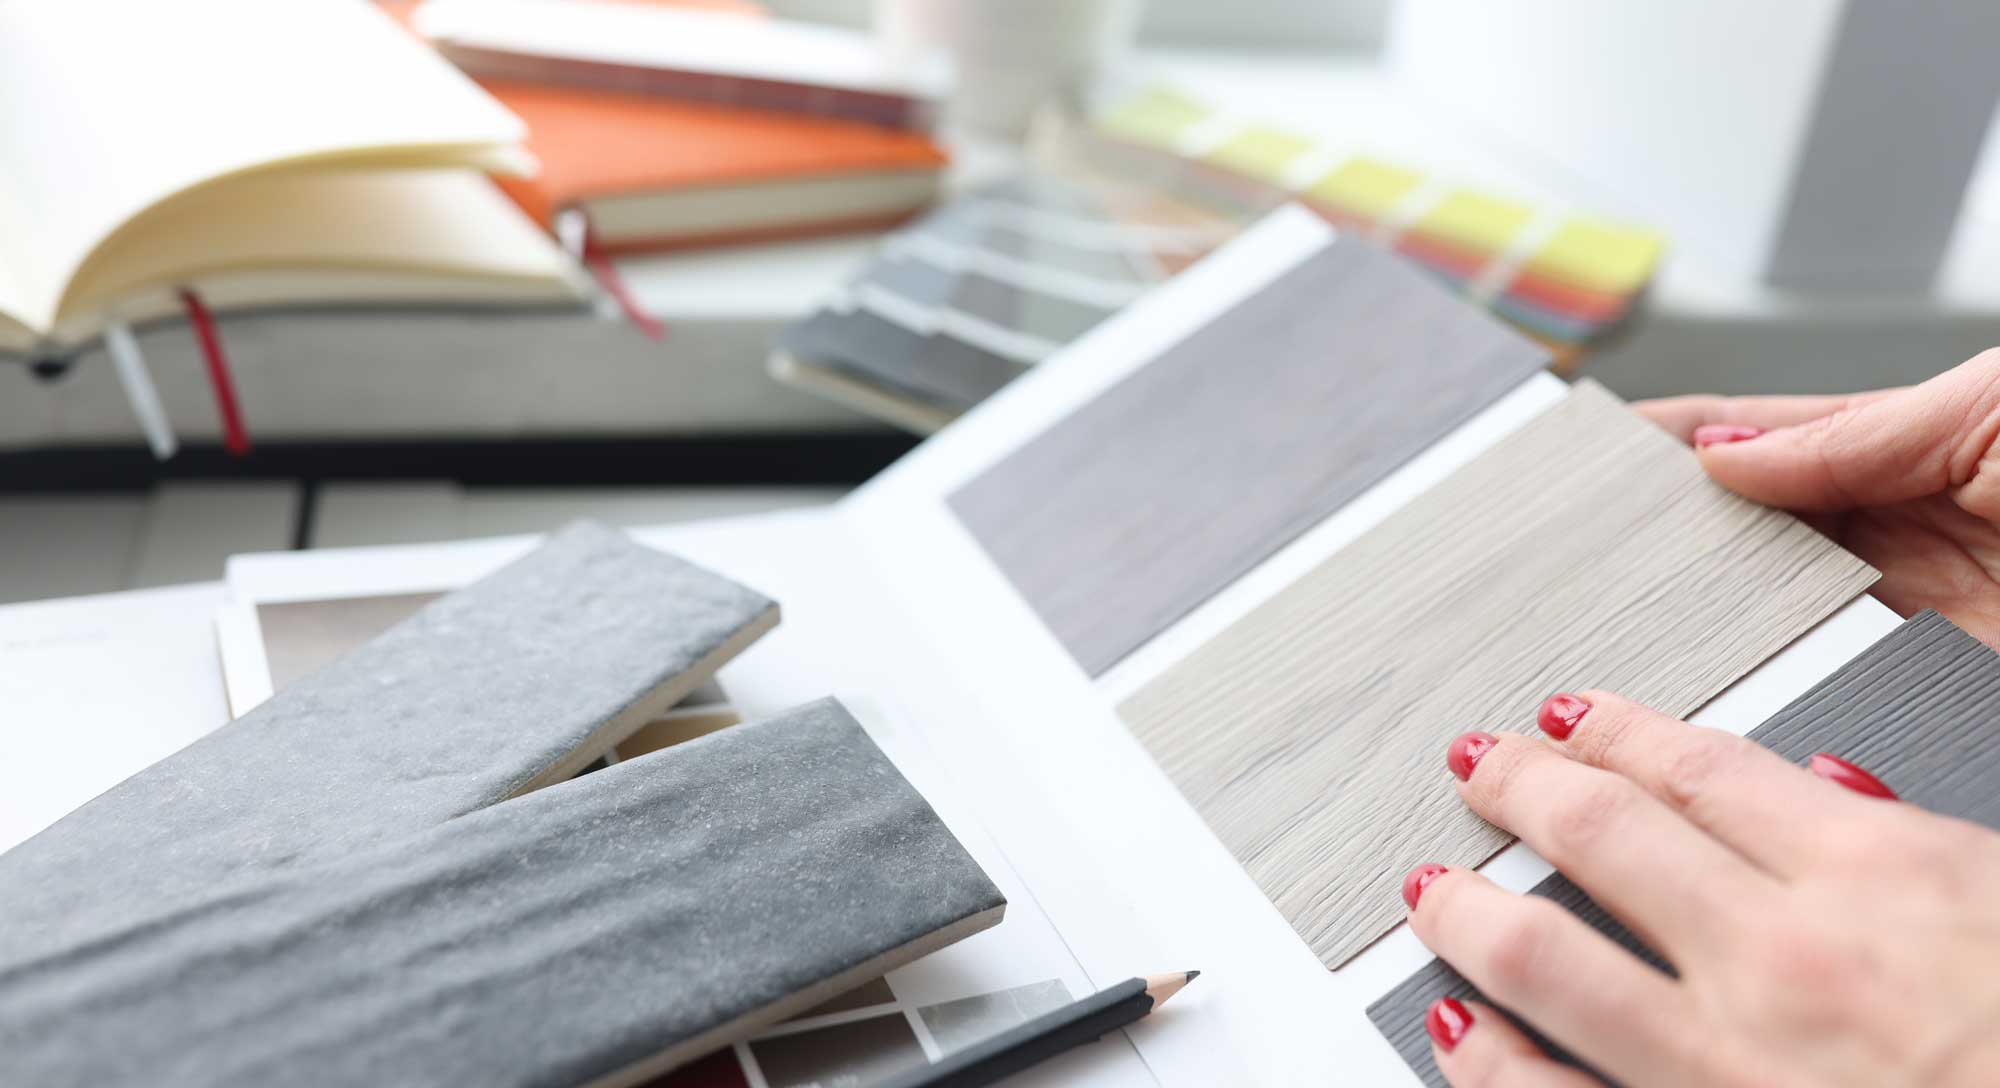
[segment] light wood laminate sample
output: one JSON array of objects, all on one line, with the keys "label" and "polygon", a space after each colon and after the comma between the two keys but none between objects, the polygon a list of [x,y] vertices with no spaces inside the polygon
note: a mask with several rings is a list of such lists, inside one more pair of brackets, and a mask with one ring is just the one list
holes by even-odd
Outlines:
[{"label": "light wood laminate sample", "polygon": [[1402,919],[1398,879],[1419,862],[1477,865],[1509,840],[1469,811],[1450,787],[1443,758],[1450,739],[1468,729],[1531,731],[1535,706],[1553,692],[1605,686],[1677,716],[1690,712],[1871,584],[1876,572],[1789,515],[1745,502],[1707,480],[1691,452],[1587,382],[1566,399],[1340,551],[1136,692],[1120,709],[1133,731],[1283,914],[1329,966],[1339,965]]}]

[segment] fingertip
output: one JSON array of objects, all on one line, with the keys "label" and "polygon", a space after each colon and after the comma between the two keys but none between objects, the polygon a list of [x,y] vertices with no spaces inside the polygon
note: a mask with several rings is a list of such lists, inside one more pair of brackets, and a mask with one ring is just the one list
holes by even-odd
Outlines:
[{"label": "fingertip", "polygon": [[1695,427],[1690,439],[1697,450],[1703,450],[1713,447],[1752,441],[1767,433],[1764,428],[1745,424],[1713,423]]},{"label": "fingertip", "polygon": [[[1482,1002],[1439,998],[1426,1011],[1425,1027],[1432,1043],[1432,1059],[1451,1085],[1510,1083],[1538,1084],[1553,1088],[1578,1088],[1597,1085],[1595,1079],[1572,1067],[1562,1065],[1549,1058],[1537,1044],[1495,1007]],[[1453,1023],[1458,1023],[1455,1038],[1451,1035]]]},{"label": "fingertip", "polygon": [[1471,1030],[1475,1021],[1474,1015],[1468,1007],[1456,999],[1448,996],[1435,999],[1428,1008],[1425,1015],[1425,1028],[1435,1048],[1444,1054],[1453,1053]]},{"label": "fingertip", "polygon": [[1414,912],[1417,908],[1424,892],[1434,881],[1448,872],[1448,867],[1437,863],[1427,862],[1415,867],[1407,873],[1402,883],[1401,891],[1402,897],[1408,909]]}]

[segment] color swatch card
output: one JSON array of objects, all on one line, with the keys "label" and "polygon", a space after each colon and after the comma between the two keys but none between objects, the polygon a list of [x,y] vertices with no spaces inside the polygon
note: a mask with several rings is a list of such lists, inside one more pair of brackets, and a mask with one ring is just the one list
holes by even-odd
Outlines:
[{"label": "color swatch card", "polygon": [[1541,368],[1543,352],[1488,317],[1465,306],[1393,257],[1361,241],[1340,237],[1184,339],[951,494],[950,507],[1082,667],[1097,675],[1426,446]]},{"label": "color swatch card", "polygon": [[1335,968],[1403,919],[1395,882],[1418,862],[1477,865],[1507,841],[1439,783],[1446,744],[1464,730],[1514,728],[1551,692],[1603,686],[1677,716],[1693,710],[1873,583],[1875,572],[1789,515],[1745,502],[1707,481],[1691,452],[1589,382],[1560,404],[1427,492],[1141,689],[1121,707],[1135,734],[1315,952]]},{"label": "color swatch card", "polygon": [[[1934,612],[1925,612],[1907,622],[1747,735],[1790,761],[1801,762],[1816,752],[1834,752],[1872,769],[1906,802],[2000,830],[2000,663],[1999,655]],[[1369,1017],[1428,1086],[1444,1088],[1446,1082],[1431,1059],[1431,1046],[1422,1026],[1425,1009],[1438,997],[1474,998],[1478,991],[1442,961],[1435,961],[1369,1007]],[[1657,968],[1671,968],[1568,879],[1557,873],[1529,893],[1552,899]],[[1563,1052],[1537,1035],[1553,1055]]]}]

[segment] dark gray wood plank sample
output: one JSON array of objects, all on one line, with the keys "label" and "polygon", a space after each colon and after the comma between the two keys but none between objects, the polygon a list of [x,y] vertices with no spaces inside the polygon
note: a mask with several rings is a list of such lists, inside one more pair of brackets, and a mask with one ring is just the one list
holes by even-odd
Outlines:
[{"label": "dark gray wood plank sample", "polygon": [[1375,246],[1345,237],[1320,250],[977,477],[950,497],[951,509],[1085,670],[1098,674],[1538,369],[1546,362],[1541,350]]},{"label": "dark gray wood plank sample", "polygon": [[[52,944],[0,961],[0,1053],[8,1082],[26,1085],[225,1084],[571,1085],[638,1082],[1000,920],[1005,899],[925,802],[836,701],[824,699],[758,724],[742,725],[322,861],[304,863],[147,916],[89,942]],[[144,899],[145,888],[105,884],[100,894]]]},{"label": "dark gray wood plank sample", "polygon": [[1692,452],[1589,382],[1306,573],[1141,688],[1119,708],[1135,735],[1272,901],[1327,964],[1336,967],[1402,919],[1398,881],[1416,863],[1477,864],[1508,841],[1440,783],[1447,743],[1464,729],[1532,728],[1534,708],[1552,692],[1605,686],[1676,715],[1692,711],[1870,585],[1876,573],[1788,514],[1750,504],[1707,480]]},{"label": "dark gray wood plank sample", "polygon": [[552,535],[540,548],[486,578],[426,606],[382,635],[289,685],[264,704],[115,787],[0,858],[0,964],[56,948],[83,945],[236,885],[370,846],[570,776],[699,686],[777,620],[777,606],[765,596],[700,567],[636,544],[616,530],[581,522]]},{"label": "dark gray wood plank sample", "polygon": [[[1934,612],[1924,612],[1896,629],[1747,735],[1795,763],[1821,751],[1832,752],[1872,771],[1909,803],[2000,830],[2000,655]],[[1442,996],[1486,999],[1443,961],[1435,960],[1368,1007],[1371,1020],[1428,1086],[1445,1088],[1446,1082],[1434,1063],[1422,1020],[1429,1003]],[[1672,969],[1569,880],[1554,873],[1528,892],[1553,900],[1661,970]]]}]

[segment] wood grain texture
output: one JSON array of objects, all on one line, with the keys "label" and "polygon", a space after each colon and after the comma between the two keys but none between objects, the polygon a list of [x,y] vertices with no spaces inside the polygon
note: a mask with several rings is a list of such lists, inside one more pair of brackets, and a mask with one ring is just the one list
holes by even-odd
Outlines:
[{"label": "wood grain texture", "polygon": [[1544,365],[1541,350],[1458,300],[1394,257],[1360,240],[1342,238],[1305,260],[952,494],[952,510],[1082,667],[1097,675]]},{"label": "wood grain texture", "polygon": [[1338,966],[1401,919],[1398,878],[1421,861],[1473,866],[1508,840],[1465,808],[1446,783],[1443,756],[1449,740],[1464,729],[1531,730],[1534,709],[1550,692],[1608,686],[1675,715],[1691,711],[1873,582],[1874,571],[1788,515],[1746,503],[1709,482],[1687,449],[1589,383],[1307,574],[1137,692],[1121,709],[1136,735],[1285,916],[1329,966]]},{"label": "wood grain texture", "polygon": [[[1910,803],[2000,830],[2000,656],[1935,612],[1926,612],[1900,626],[1748,735],[1789,760],[1801,762],[1818,751],[1832,751],[1874,772]],[[1427,1006],[1439,996],[1485,999],[1447,964],[1435,960],[1371,1005],[1367,1014],[1427,1085],[1445,1088],[1446,1082],[1435,1066],[1422,1021]],[[1550,898],[1659,969],[1672,968],[1563,876],[1555,873],[1528,893]],[[1553,1055],[1567,1061],[1570,1057],[1536,1033]]]}]

